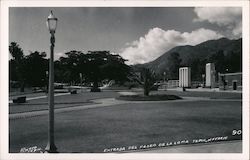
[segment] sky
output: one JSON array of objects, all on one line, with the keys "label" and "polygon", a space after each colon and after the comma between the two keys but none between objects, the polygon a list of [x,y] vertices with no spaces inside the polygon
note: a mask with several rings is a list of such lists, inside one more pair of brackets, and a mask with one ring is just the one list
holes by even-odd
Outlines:
[{"label": "sky", "polygon": [[64,8],[60,7],[49,8],[43,7],[13,7],[9,9],[9,42],[17,42],[23,50],[25,55],[27,55],[34,51],[45,52],[49,55],[50,35],[46,25],[46,21],[51,9],[58,19],[58,23],[56,32],[55,53],[55,60],[64,55],[64,53],[74,50],[86,52],[89,51],[108,50],[112,53],[120,55],[127,60],[127,64],[136,64],[149,62],[157,58],[175,46],[184,45],[195,45],[211,39],[218,39],[224,37],[232,39],[239,39],[242,35],[242,9],[239,7],[162,7],[155,8],[151,7],[135,7],[131,8],[117,7],[68,7]]}]

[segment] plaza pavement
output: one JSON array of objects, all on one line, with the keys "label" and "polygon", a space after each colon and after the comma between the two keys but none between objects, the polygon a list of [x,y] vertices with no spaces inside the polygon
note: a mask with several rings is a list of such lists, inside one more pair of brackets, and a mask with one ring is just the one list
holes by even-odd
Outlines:
[{"label": "plaza pavement", "polygon": [[[230,93],[242,93],[242,90],[221,90],[218,88],[205,88],[199,87],[201,88],[186,88],[186,91],[199,92],[215,92]],[[181,91],[182,91],[182,88],[170,88],[168,89],[166,90]],[[161,89],[159,90],[163,90],[165,89]]]}]

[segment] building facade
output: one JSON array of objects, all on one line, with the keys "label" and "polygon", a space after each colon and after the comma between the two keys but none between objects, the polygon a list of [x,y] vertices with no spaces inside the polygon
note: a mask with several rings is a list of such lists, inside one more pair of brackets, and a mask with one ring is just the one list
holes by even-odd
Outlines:
[{"label": "building facade", "polygon": [[242,90],[242,72],[239,72],[235,73],[227,73],[223,74],[219,73],[219,86],[220,90]]},{"label": "building facade", "polygon": [[215,69],[215,65],[212,63],[207,63],[206,66],[205,71],[206,69],[205,86],[207,87],[214,88],[216,87],[215,74],[216,73]]},{"label": "building facade", "polygon": [[191,68],[189,67],[181,67],[183,68],[179,68],[179,87],[191,87]]}]

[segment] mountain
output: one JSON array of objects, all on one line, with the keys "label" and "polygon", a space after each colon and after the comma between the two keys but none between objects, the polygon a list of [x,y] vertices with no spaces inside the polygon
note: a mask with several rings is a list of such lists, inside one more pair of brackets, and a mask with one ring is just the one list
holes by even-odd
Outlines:
[{"label": "mountain", "polygon": [[[242,39],[232,40],[225,38],[220,38],[222,39],[214,40],[210,40],[199,44],[194,46],[188,45],[175,47],[166,52],[155,60],[148,63],[137,65],[134,67],[137,68],[144,67],[152,69],[155,73],[161,74],[168,71],[172,62],[171,58],[171,54],[179,54],[179,57],[181,60],[180,66],[187,66],[192,67],[192,66],[204,68],[199,72],[204,72],[204,71],[205,67],[204,65],[209,62],[212,62],[212,60],[217,61],[218,64],[225,64],[225,67],[230,67],[231,62],[232,63],[236,63],[238,64],[231,64],[234,65],[238,65],[238,69],[237,67],[232,67],[232,71],[241,71],[241,66],[239,68],[239,66],[238,62],[241,65],[242,59],[241,61],[242,47]],[[217,55],[218,58],[219,52],[223,52],[222,57],[219,61],[215,59]],[[239,60],[236,62],[231,59],[234,58],[234,60],[236,56]],[[223,70],[222,69],[217,67],[217,69]],[[192,71],[195,68],[191,68]],[[193,63],[199,63],[197,64],[193,65],[195,64]],[[228,65],[225,63],[229,63]]]}]

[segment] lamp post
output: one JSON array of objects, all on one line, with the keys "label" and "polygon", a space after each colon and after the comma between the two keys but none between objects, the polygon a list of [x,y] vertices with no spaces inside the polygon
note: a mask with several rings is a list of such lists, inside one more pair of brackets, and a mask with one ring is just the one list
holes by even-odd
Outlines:
[{"label": "lamp post", "polygon": [[166,72],[163,73],[164,77],[164,85],[166,81]]},{"label": "lamp post", "polygon": [[204,89],[205,85],[205,74],[202,74],[203,87]]},{"label": "lamp post", "polygon": [[49,72],[49,97],[48,95],[49,103],[49,115],[48,132],[48,141],[45,151],[49,153],[56,153],[57,151],[57,149],[54,143],[54,48],[55,38],[54,36],[57,24],[57,18],[55,18],[52,12],[51,10],[51,12],[47,19],[47,26],[50,32],[51,37],[50,38],[50,44],[51,42],[50,49],[50,53]]},{"label": "lamp post", "polygon": [[164,90],[166,90],[166,72],[164,71],[163,75],[164,73]]},{"label": "lamp post", "polygon": [[49,82],[48,84],[49,78],[49,71],[46,71],[46,90],[45,88],[46,92],[47,94],[48,92],[48,88]]}]

